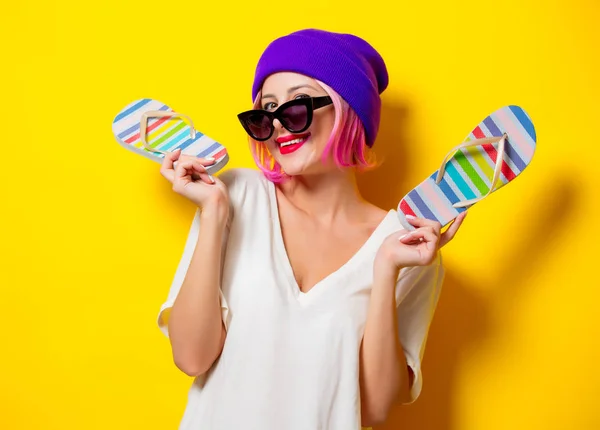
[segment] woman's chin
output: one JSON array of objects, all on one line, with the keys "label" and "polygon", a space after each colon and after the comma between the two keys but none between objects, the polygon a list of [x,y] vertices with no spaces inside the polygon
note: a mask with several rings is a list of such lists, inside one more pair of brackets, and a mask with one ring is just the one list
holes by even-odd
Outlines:
[{"label": "woman's chin", "polygon": [[293,176],[308,174],[318,168],[321,164],[319,159],[310,153],[305,153],[297,152],[299,153],[286,155],[281,157],[277,160],[286,174]]},{"label": "woman's chin", "polygon": [[322,169],[322,165],[320,160],[311,159],[307,159],[298,157],[298,160],[286,160],[280,163],[285,173],[290,176],[295,176],[302,175],[313,174],[317,172]]},{"label": "woman's chin", "polygon": [[297,165],[288,163],[287,165],[282,165],[283,171],[289,176],[310,176],[327,174],[335,171],[339,173],[339,169],[334,166],[329,167],[324,165],[320,160],[318,160],[309,164]]}]

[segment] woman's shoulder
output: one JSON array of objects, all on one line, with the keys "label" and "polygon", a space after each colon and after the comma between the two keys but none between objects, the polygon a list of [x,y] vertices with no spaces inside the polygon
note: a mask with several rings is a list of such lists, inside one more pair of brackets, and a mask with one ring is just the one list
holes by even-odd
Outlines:
[{"label": "woman's shoulder", "polygon": [[217,176],[226,185],[231,202],[234,206],[242,204],[244,201],[260,199],[262,195],[268,199],[269,191],[269,182],[262,172],[258,170],[249,168],[230,168]]},{"label": "woman's shoulder", "polygon": [[234,188],[246,189],[250,187],[264,187],[266,179],[263,173],[255,169],[247,168],[231,168],[219,174],[218,177],[227,187],[230,192]]}]

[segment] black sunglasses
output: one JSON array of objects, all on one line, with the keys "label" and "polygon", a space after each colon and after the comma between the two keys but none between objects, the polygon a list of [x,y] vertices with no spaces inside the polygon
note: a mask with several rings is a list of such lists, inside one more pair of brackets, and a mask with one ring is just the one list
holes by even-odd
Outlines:
[{"label": "black sunglasses", "polygon": [[258,141],[266,141],[272,136],[275,129],[273,123],[274,119],[278,119],[284,128],[293,133],[300,133],[308,129],[311,124],[313,117],[313,111],[333,103],[331,97],[327,96],[319,97],[306,97],[292,100],[281,105],[276,110],[272,112],[264,110],[251,110],[239,114],[238,118],[246,131],[252,138]]}]

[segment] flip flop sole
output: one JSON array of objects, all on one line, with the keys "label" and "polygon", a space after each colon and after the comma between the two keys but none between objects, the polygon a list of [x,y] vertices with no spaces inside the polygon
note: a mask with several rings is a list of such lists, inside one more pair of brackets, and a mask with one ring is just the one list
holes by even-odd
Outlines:
[{"label": "flip flop sole", "polygon": [[[227,149],[221,144],[200,132],[196,130],[195,138],[191,138],[191,130],[189,124],[178,118],[161,117],[148,119],[146,141],[151,148],[171,152],[181,147],[182,154],[204,158],[215,157],[215,163],[206,167],[208,173],[213,174],[222,169],[229,160]],[[121,110],[113,120],[112,129],[118,143],[128,150],[162,164],[164,154],[146,149],[141,142],[140,133],[140,121],[144,112],[158,110],[158,111],[173,112],[170,107],[156,100],[150,99],[141,99],[131,103]]]},{"label": "flip flop sole", "polygon": [[[398,216],[405,229],[414,230],[413,226],[406,220],[406,215],[437,221],[443,226],[448,224],[468,208],[464,207],[454,208],[456,203],[485,196],[489,192],[498,154],[495,144],[485,144],[477,146],[459,149],[446,165],[444,174],[440,182],[436,184],[437,170],[402,198],[398,206]],[[519,106],[512,105],[503,107],[492,113],[473,129],[463,142],[490,137],[499,137],[506,133],[507,137],[500,178],[493,193],[519,176],[531,162],[536,148],[536,134],[534,126],[528,114]]]}]

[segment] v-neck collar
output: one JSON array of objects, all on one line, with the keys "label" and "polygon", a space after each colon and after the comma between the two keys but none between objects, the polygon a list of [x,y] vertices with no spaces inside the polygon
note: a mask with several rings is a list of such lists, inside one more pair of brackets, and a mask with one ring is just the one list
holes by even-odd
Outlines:
[{"label": "v-neck collar", "polygon": [[371,234],[358,250],[340,267],[336,270],[330,273],[311,287],[310,291],[304,292],[301,291],[294,274],[290,259],[285,246],[281,224],[275,184],[267,179],[273,233],[273,237],[276,257],[279,261],[281,268],[284,272],[291,294],[296,301],[303,304],[321,293],[327,285],[350,271],[353,267],[362,263],[366,256],[370,255],[376,246],[381,243],[384,234],[390,234],[385,227],[395,211],[391,210],[386,214]]}]

